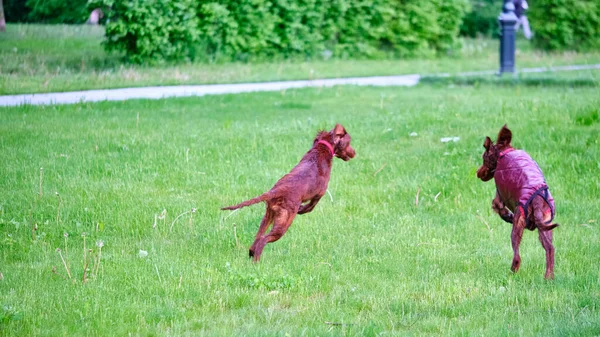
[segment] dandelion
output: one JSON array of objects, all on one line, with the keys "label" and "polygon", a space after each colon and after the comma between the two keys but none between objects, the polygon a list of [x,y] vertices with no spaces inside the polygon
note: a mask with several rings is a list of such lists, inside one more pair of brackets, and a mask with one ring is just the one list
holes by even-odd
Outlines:
[{"label": "dandelion", "polygon": [[67,232],[66,231],[63,235],[65,240],[65,254],[68,254],[68,236],[69,236]]},{"label": "dandelion", "polygon": [[148,252],[144,250],[142,250],[140,249],[138,253],[138,255],[140,258],[144,258],[148,256]]},{"label": "dandelion", "polygon": [[37,223],[35,223],[32,228],[32,240],[35,240],[36,236],[35,234],[38,229],[38,227]]},{"label": "dandelion", "polygon": [[98,240],[96,243],[96,246],[99,248],[98,252],[98,256],[96,268],[95,273],[95,274],[97,278],[99,267],[100,267],[101,257],[101,250],[104,245],[104,243],[102,240]]},{"label": "dandelion", "polygon": [[196,213],[197,209],[196,208],[192,208],[191,211],[189,222],[190,232],[192,231],[193,225],[193,214]]},{"label": "dandelion", "polygon": [[87,261],[87,257],[86,238],[86,234],[84,231],[82,234],[84,246],[83,248],[84,260],[83,267],[84,265],[84,270],[82,282],[85,283],[87,280],[87,269],[88,265]]},{"label": "dandelion", "polygon": [[164,210],[159,214],[158,219],[163,221],[163,227],[164,227],[166,219],[167,214],[167,210],[166,209],[162,209]]},{"label": "dandelion", "polygon": [[59,253],[59,257],[60,256],[64,266],[68,274],[70,280],[71,279],[72,279],[70,271],[67,265],[65,260],[62,255],[60,248],[58,248],[55,250]]},{"label": "dandelion", "polygon": [[[174,225],[177,220],[181,217],[189,213],[195,213],[196,211],[196,209],[194,208],[189,211],[184,212],[178,215],[173,221],[170,227],[169,231],[171,232]],[[190,226],[191,224],[191,220],[192,218],[190,216]]]},{"label": "dandelion", "polygon": [[55,192],[55,194],[59,201],[58,204],[56,220],[57,225],[59,223],[60,215],[60,211],[62,200],[58,192]]},{"label": "dandelion", "polygon": [[[236,243],[236,247],[239,247],[240,246],[239,241],[237,236],[237,232],[236,225],[237,224],[233,223],[233,230]],[[228,262],[227,264],[229,264]]]},{"label": "dandelion", "polygon": [[41,198],[43,195],[43,167],[41,167],[40,170],[40,177],[39,190],[39,194]]}]

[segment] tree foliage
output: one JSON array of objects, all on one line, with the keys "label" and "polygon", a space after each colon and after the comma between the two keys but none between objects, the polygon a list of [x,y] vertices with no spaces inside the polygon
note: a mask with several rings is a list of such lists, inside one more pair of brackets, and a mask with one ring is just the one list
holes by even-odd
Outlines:
[{"label": "tree foliage", "polygon": [[534,42],[537,47],[548,50],[579,50],[596,49],[600,48],[600,0],[536,0],[535,2],[531,2],[528,14],[534,35]]},{"label": "tree foliage", "polygon": [[460,34],[464,36],[474,37],[481,36],[494,36],[498,30],[498,17],[502,10],[503,0],[470,0],[472,10],[465,15],[463,22],[460,28]]},{"label": "tree foliage", "polygon": [[124,50],[130,59],[137,61],[170,59],[182,57],[201,57],[213,60],[238,60],[301,57],[305,58],[328,57],[361,57],[378,58],[394,56],[430,55],[450,53],[459,46],[457,37],[462,18],[470,6],[467,0],[224,0],[177,1],[173,0],[94,0],[90,6],[101,6],[107,14],[106,47],[112,50]]}]

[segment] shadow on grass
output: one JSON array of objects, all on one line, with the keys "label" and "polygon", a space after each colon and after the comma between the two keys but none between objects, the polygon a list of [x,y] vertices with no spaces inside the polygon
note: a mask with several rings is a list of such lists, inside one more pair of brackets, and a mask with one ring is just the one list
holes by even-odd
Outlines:
[{"label": "shadow on grass", "polygon": [[420,84],[426,84],[440,86],[452,85],[467,86],[492,85],[505,86],[520,86],[543,87],[600,87],[600,80],[591,78],[571,78],[549,77],[501,77],[493,75],[492,76],[446,77],[442,77],[430,76],[421,78]]}]

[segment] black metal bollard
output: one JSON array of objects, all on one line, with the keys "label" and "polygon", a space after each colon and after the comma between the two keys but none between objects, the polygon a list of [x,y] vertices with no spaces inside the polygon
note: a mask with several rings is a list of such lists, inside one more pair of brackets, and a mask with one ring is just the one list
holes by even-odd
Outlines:
[{"label": "black metal bollard", "polygon": [[516,36],[515,27],[517,20],[514,10],[515,8],[512,0],[504,0],[503,10],[498,19],[501,31],[500,36],[500,66],[499,75],[506,73],[515,73],[515,42]]}]

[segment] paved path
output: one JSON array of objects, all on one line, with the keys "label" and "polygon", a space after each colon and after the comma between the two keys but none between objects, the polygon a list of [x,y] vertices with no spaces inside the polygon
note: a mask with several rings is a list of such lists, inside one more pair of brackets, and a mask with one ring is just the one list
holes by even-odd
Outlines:
[{"label": "paved path", "polygon": [[[229,84],[147,87],[83,91],[56,93],[34,94],[0,96],[0,106],[15,106],[27,104],[36,105],[59,104],[71,104],[83,102],[112,101],[118,101],[130,99],[158,99],[170,97],[198,96],[267,91],[278,91],[295,88],[316,87],[329,87],[339,85],[379,86],[415,86],[419,81],[422,75],[411,75],[365,77],[330,79],[290,81],[255,83]],[[590,69],[600,69],[600,64],[593,65],[583,65],[546,68],[532,68],[520,69],[519,72],[524,73],[583,70]],[[461,73],[453,76],[478,76],[495,74],[494,70],[477,72]],[[448,77],[453,75],[451,74],[440,74],[432,76]]]}]

